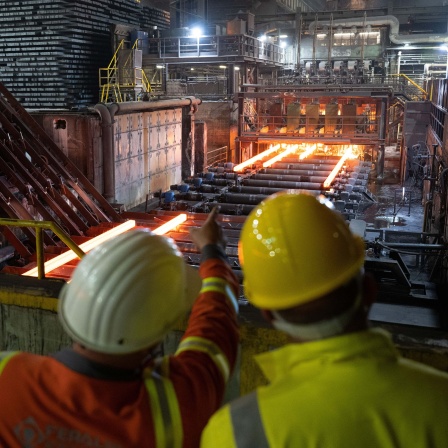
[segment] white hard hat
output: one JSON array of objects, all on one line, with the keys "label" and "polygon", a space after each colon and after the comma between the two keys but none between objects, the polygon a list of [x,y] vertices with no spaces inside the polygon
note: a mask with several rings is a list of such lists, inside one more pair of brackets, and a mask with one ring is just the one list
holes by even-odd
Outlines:
[{"label": "white hard hat", "polygon": [[71,282],[64,285],[59,297],[59,317],[64,329],[73,340],[93,350],[104,353],[123,354],[135,352],[147,348],[161,340],[173,327],[176,322],[191,306],[198,294],[201,287],[201,280],[197,270],[186,263],[173,240],[167,237],[155,235],[148,230],[131,230],[112,239],[89,252],[79,263],[74,272]]}]

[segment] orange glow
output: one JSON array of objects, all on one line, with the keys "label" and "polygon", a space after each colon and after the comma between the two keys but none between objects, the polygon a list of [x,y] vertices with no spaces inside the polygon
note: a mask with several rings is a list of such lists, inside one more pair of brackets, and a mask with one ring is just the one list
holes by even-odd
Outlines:
[{"label": "orange glow", "polygon": [[298,145],[296,144],[294,145],[288,145],[286,150],[263,163],[263,167],[265,167],[265,168],[270,166],[274,163],[282,159],[283,158],[287,155],[294,152],[298,150]]},{"label": "orange glow", "polygon": [[341,158],[331,172],[323,184],[323,188],[328,188],[331,184],[338,173],[347,159],[353,156],[351,147],[349,147],[342,156]]},{"label": "orange glow", "polygon": [[154,230],[152,232],[158,235],[162,235],[168,232],[187,220],[187,214],[181,214],[160,226]]},{"label": "orange glow", "polygon": [[317,149],[317,145],[311,145],[307,147],[304,152],[299,155],[299,160],[303,160],[304,159],[310,155]]},{"label": "orange glow", "polygon": [[242,171],[244,168],[250,165],[259,160],[260,160],[277,151],[280,149],[280,146],[281,145],[277,144],[273,146],[271,144],[270,148],[255,156],[237,165],[233,168],[234,172]]},{"label": "orange glow", "polygon": [[[109,230],[102,234],[95,237],[79,246],[82,251],[86,253],[88,252],[100,244],[110,239],[135,227],[135,220],[129,220]],[[51,259],[44,263],[44,272],[48,273],[78,257],[71,249]],[[38,269],[35,267],[21,275],[37,277],[38,275]]]}]

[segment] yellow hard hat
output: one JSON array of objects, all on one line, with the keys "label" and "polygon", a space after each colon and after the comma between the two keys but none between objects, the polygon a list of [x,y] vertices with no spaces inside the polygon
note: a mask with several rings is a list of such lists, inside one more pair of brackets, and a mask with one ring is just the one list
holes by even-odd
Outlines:
[{"label": "yellow hard hat", "polygon": [[267,309],[287,309],[314,300],[341,286],[353,277],[363,265],[365,249],[363,239],[352,234],[347,223],[339,213],[331,209],[331,202],[324,198],[301,192],[286,191],[271,196],[252,210],[244,224],[239,241],[239,257],[243,272],[245,297],[256,307]]}]

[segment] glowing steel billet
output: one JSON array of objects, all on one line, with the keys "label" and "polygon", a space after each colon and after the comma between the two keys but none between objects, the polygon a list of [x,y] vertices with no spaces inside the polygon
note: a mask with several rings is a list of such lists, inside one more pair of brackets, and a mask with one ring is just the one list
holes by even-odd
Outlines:
[{"label": "glowing steel billet", "polygon": [[154,230],[152,232],[158,235],[162,235],[168,232],[187,220],[187,214],[181,214],[160,226]]},{"label": "glowing steel billet", "polygon": [[276,144],[268,149],[245,161],[237,165],[233,168],[234,172],[240,171],[246,167],[252,164],[256,161],[260,160],[275,152],[279,149],[280,149],[280,144]]},{"label": "glowing steel billet", "polygon": [[342,157],[341,158],[331,172],[323,184],[324,189],[325,188],[329,187],[336,176],[342,167],[342,166],[347,159],[352,156],[352,152],[351,148],[347,150],[346,150]]},{"label": "glowing steel billet", "polygon": [[289,145],[287,149],[281,153],[275,156],[262,164],[264,168],[271,166],[274,163],[280,160],[289,154],[296,151],[298,147],[298,145]]},{"label": "glowing steel billet", "polygon": [[302,160],[311,154],[317,149],[317,145],[312,145],[308,147],[304,152],[300,154],[299,159],[300,160]]},{"label": "glowing steel billet", "polygon": [[[135,227],[135,220],[129,220],[87,241],[79,246],[82,251],[86,253],[88,252],[100,244],[110,239]],[[51,259],[44,263],[44,272],[47,273],[79,257],[71,250],[67,251]],[[37,267],[26,272],[21,275],[37,277],[38,275],[38,271]]]}]

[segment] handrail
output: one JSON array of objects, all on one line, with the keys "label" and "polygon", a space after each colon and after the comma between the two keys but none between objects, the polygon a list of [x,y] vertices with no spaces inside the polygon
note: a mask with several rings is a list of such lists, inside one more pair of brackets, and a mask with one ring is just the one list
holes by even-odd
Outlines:
[{"label": "handrail", "polygon": [[[122,38],[107,68],[99,68],[99,85],[101,89],[101,102],[108,102],[111,89],[115,97],[115,102],[121,103],[123,100],[121,89],[130,89],[137,87],[141,87],[144,92],[152,93],[152,89],[151,85],[143,68],[132,67],[132,50],[138,49],[139,45],[139,39],[136,39],[131,48],[131,51],[128,55],[121,68],[122,72],[123,73],[127,74],[126,79],[121,82],[118,76],[118,59],[119,51],[123,49],[125,40]],[[142,75],[137,76],[137,70],[141,71]],[[141,81],[141,84],[135,81]]]},{"label": "handrail", "polygon": [[[101,89],[101,102],[106,102],[109,95],[110,87],[114,90],[115,95],[120,102],[121,98],[121,93],[118,85],[117,89],[117,65],[118,55],[119,51],[123,48],[125,40],[123,38],[119,43],[110,61],[109,65],[105,68],[99,68],[99,85]],[[106,72],[105,73],[106,82],[104,84],[102,72]],[[115,82],[112,81],[115,80]]]},{"label": "handrail", "polygon": [[115,52],[107,68],[109,69],[112,68],[116,68],[117,63],[118,55],[119,50],[124,46],[124,39],[122,39],[119,43]]},{"label": "handrail", "polygon": [[38,279],[42,279],[45,278],[44,257],[44,247],[43,243],[42,230],[50,230],[58,236],[62,242],[63,242],[81,259],[85,254],[81,248],[71,239],[57,223],[50,221],[42,221],[24,220],[5,218],[0,218],[0,226],[25,227],[31,227],[35,229],[36,243],[36,258],[38,273]]},{"label": "handrail", "polygon": [[421,92],[422,92],[425,98],[424,98],[425,100],[428,95],[428,92],[426,91],[408,76],[405,74],[399,73],[401,74],[392,74],[391,76],[403,77],[404,78],[407,80],[415,87]]},{"label": "handrail", "polygon": [[142,73],[143,83],[145,90],[145,92],[151,93],[152,91],[151,83],[150,82],[144,70],[142,68]]}]

